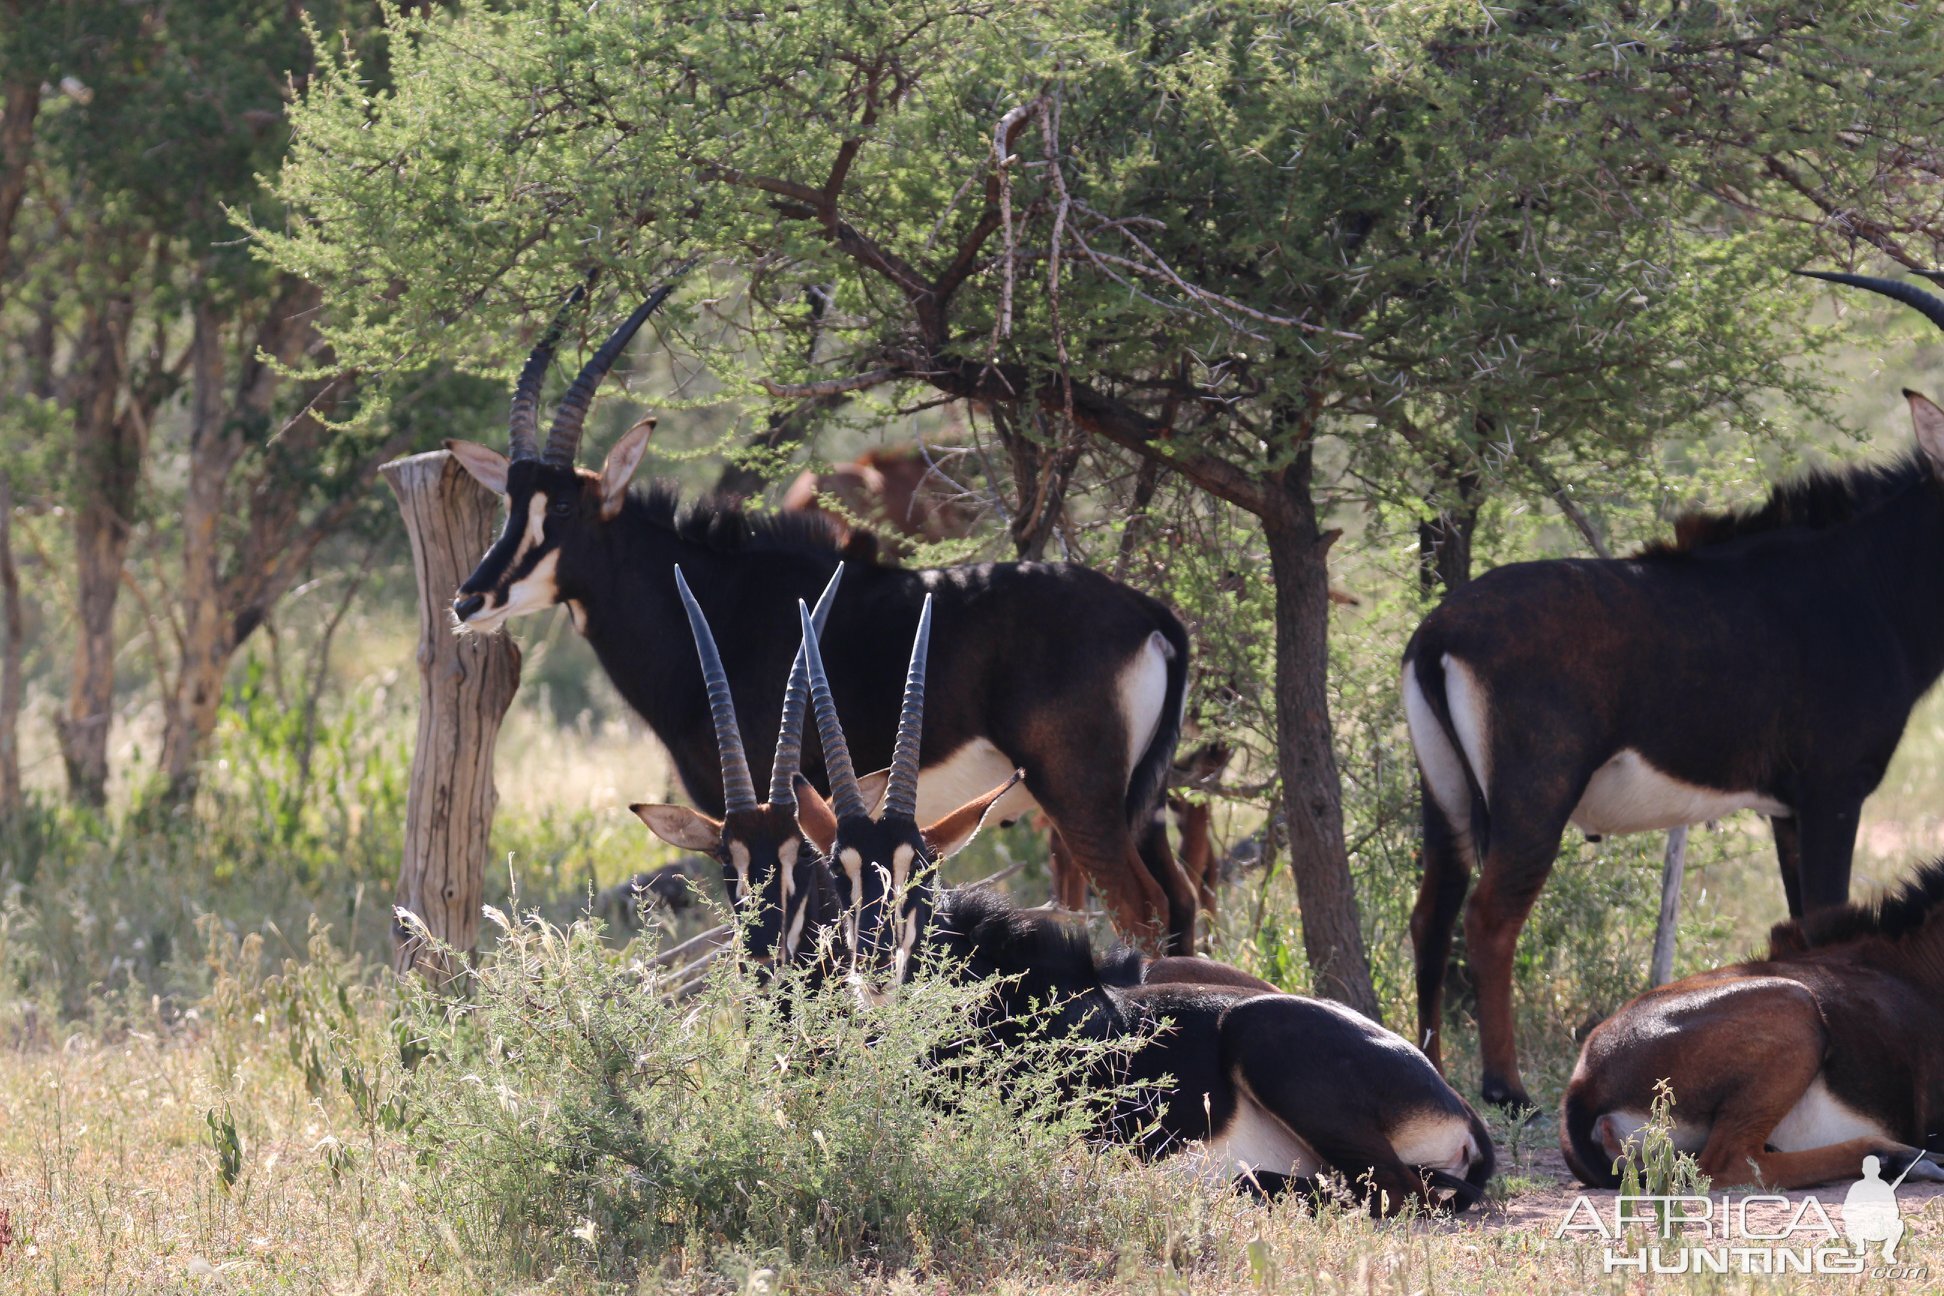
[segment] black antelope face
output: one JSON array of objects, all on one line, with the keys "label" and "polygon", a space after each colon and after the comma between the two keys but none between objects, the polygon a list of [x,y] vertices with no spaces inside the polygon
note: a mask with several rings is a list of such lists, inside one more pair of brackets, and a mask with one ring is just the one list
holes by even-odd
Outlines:
[{"label": "black antelope face", "polygon": [[721,864],[726,891],[743,923],[744,950],[757,964],[793,963],[810,948],[821,889],[826,884],[823,861],[802,840],[790,806],[731,812],[721,823],[688,807],[665,805],[635,805],[630,807],[659,838],[680,848],[708,854]]},{"label": "black antelope face", "polygon": [[[599,473],[530,460],[511,460],[476,442],[447,441],[447,447],[475,480],[506,499],[507,519],[501,534],[459,589],[453,603],[454,616],[463,628],[484,632],[495,630],[511,617],[541,610],[572,598],[572,576],[593,532],[617,516],[625,500],[628,484],[644,453],[655,421],[647,418],[630,430],[614,447]],[[585,625],[577,606],[576,625]]]},{"label": "black antelope face", "polygon": [[909,980],[935,911],[937,865],[973,840],[991,807],[1024,776],[1018,771],[1005,783],[921,829],[910,817],[886,813],[876,819],[854,815],[839,819],[835,811],[800,774],[796,786],[799,825],[828,861],[838,901],[841,929],[853,972],[868,993],[879,997],[886,991],[870,983],[880,979],[893,988]]}]

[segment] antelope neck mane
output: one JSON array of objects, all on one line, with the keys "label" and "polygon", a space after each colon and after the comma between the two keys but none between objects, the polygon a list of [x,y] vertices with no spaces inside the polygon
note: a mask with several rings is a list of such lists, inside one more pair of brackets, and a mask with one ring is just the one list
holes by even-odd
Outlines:
[{"label": "antelope neck mane", "polygon": [[1771,958],[1782,959],[1816,949],[1866,942],[1925,956],[1932,963],[1944,963],[1944,858],[1926,864],[1899,888],[1871,902],[1852,903],[1777,924],[1771,931]]},{"label": "antelope neck mane", "polygon": [[1799,478],[1773,487],[1767,500],[1759,506],[1713,513],[1688,512],[1676,519],[1674,539],[1649,543],[1637,557],[1666,557],[1686,555],[1743,538],[1790,529],[1825,530],[1851,522],[1924,482],[1930,471],[1921,454],[1913,451],[1887,463],[1853,465],[1840,469],[1816,469]]},{"label": "antelope neck mane", "polygon": [[1018,910],[1002,893],[986,888],[972,888],[941,893],[932,929],[935,939],[1002,974],[1028,973],[1056,984],[1069,993],[1111,984],[1131,984],[1138,981],[1138,953],[1118,947],[1103,958],[1095,954],[1085,928],[1047,912]]},{"label": "antelope neck mane", "polygon": [[657,482],[631,491],[621,516],[667,532],[681,540],[719,553],[784,552],[825,555],[858,562],[876,562],[877,540],[869,531],[852,530],[848,537],[823,514],[788,510],[752,512],[740,499],[708,496],[684,504],[672,483]]}]

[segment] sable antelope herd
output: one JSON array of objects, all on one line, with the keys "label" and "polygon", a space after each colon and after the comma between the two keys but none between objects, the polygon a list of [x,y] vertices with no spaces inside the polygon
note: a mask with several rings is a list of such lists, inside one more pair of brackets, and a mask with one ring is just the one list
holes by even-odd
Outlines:
[{"label": "sable antelope herd", "polygon": [[[1422,782],[1422,884],[1411,922],[1419,1013],[1415,1043],[1334,1003],[1299,997],[1194,953],[1197,917],[1213,890],[1174,859],[1158,812],[1181,728],[1190,644],[1161,603],[1078,565],[994,562],[918,572],[877,562],[874,542],[810,513],[759,516],[730,501],[681,505],[667,488],[628,489],[654,424],[644,419],[619,440],[597,472],[576,467],[581,428],[601,378],[669,289],[660,289],[608,338],[575,380],[538,448],[538,395],[568,308],[540,340],[517,382],[508,455],[465,441],[447,445],[472,476],[507,500],[506,527],[452,603],[462,628],[488,632],[518,614],[564,603],[619,690],[667,747],[690,804],[632,807],[659,838],[715,859],[740,920],[740,953],[761,966],[842,979],[866,1002],[887,998],[922,969],[991,986],[980,1027],[1000,1045],[1032,1036],[1125,1041],[1086,1083],[1140,1098],[1107,1102],[1099,1133],[1266,1194],[1336,1176],[1378,1211],[1474,1205],[1493,1172],[1487,1127],[1442,1075],[1443,981],[1461,913],[1477,996],[1484,1099],[1511,1108],[1530,1106],[1515,1050],[1511,976],[1517,939],[1571,824],[1591,836],[1672,828],[1752,808],[1771,820],[1789,920],[1774,927],[1768,958],[1691,976],[1630,1001],[1588,1034],[1563,1104],[1559,1139],[1569,1167],[1587,1184],[1612,1185],[1645,1125],[1656,1081],[1671,1081],[1680,1113],[1673,1137],[1715,1180],[1787,1188],[1856,1175],[1866,1154],[1899,1172],[1944,1144],[1944,1058],[1932,1029],[1944,996],[1944,861],[1874,909],[1847,903],[1859,808],[1881,779],[1913,706],[1944,669],[1944,409],[1908,391],[1917,449],[1893,464],[1809,475],[1747,511],[1682,517],[1671,540],[1627,558],[1514,563],[1466,584],[1427,616],[1404,651],[1401,695]],[[992,889],[942,889],[936,867],[992,818],[1008,821],[1037,806],[1135,947],[1100,954],[1058,910],[1022,910]],[[1895,297],[1944,327],[1944,301],[1904,283],[1833,273],[1818,277]],[[767,798],[759,801],[746,751],[774,748]]]}]

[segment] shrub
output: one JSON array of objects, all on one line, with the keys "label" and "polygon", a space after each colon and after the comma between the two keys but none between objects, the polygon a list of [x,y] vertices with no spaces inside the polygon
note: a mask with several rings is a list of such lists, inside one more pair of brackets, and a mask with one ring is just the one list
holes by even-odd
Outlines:
[{"label": "shrub", "polygon": [[732,959],[721,959],[700,996],[682,1003],[660,992],[639,949],[616,953],[587,922],[562,929],[531,917],[512,924],[477,972],[471,1004],[449,1025],[428,1014],[425,1029],[439,1041],[417,1075],[410,1139],[426,1170],[419,1192],[468,1249],[498,1250],[537,1268],[578,1260],[605,1276],[629,1277],[642,1257],[672,1256],[719,1266],[748,1263],[931,1265],[934,1254],[1003,1271],[1076,1246],[1112,1254],[1141,1229],[1129,1215],[1146,1195],[1130,1188],[1131,1157],[1084,1154],[1094,1112],[1088,1101],[1063,1097],[1065,1084],[1101,1060],[1100,1051],[1068,1042],[1004,1056],[979,1044],[971,1023],[982,989],[925,976],[889,1003],[863,1010],[842,983],[812,986],[795,977],[760,991]]}]

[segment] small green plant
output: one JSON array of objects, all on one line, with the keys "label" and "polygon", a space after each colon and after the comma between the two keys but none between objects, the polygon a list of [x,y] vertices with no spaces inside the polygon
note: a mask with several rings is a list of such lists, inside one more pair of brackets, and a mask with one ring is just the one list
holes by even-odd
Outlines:
[{"label": "small green plant", "polygon": [[[1675,1141],[1675,1096],[1668,1080],[1657,1080],[1647,1122],[1628,1140],[1615,1166],[1621,1178],[1620,1193],[1622,1197],[1643,1197],[1706,1196],[1711,1186],[1710,1178],[1702,1173],[1693,1156],[1680,1150]],[[1663,1232],[1668,1222],[1665,1204],[1655,1203],[1656,1229]]]},{"label": "small green plant", "polygon": [[204,1114],[210,1142],[216,1156],[216,1171],[219,1182],[225,1193],[232,1191],[241,1175],[243,1167],[243,1154],[241,1138],[236,1127],[230,1105],[226,1099],[220,1108],[212,1108]]}]

